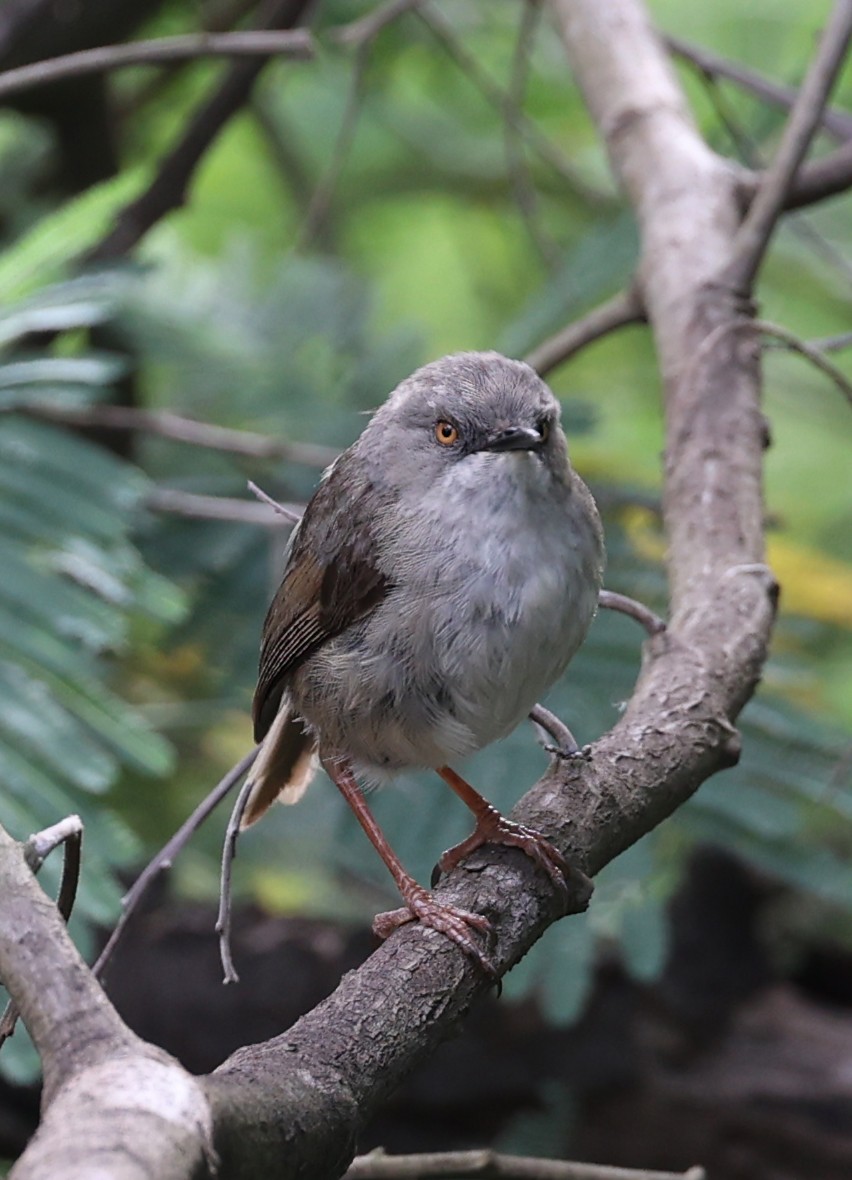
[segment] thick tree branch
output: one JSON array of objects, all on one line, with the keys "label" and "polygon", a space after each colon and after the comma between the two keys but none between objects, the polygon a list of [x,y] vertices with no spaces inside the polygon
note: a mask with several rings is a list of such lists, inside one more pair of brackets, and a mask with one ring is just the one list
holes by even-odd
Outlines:
[{"label": "thick tree branch", "polygon": [[15,1002],[41,1056],[44,1072],[44,1115],[41,1126],[13,1172],[15,1180],[42,1180],[47,1176],[62,1176],[64,1180],[89,1180],[96,1173],[117,1180],[135,1180],[144,1175],[166,1179],[191,1176],[212,1153],[210,1113],[199,1084],[166,1054],[139,1040],[119,1018],[69,938],[61,915],[34,879],[21,847],[0,827],[0,977]]}]

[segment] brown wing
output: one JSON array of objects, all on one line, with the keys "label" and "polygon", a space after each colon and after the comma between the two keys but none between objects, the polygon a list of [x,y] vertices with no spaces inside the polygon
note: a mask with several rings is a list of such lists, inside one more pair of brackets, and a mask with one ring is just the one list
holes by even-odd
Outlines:
[{"label": "brown wing", "polygon": [[272,724],[286,685],[286,676],[322,644],[374,609],[390,588],[389,579],[379,570],[372,523],[385,498],[371,483],[353,476],[350,452],[345,453],[308,504],[291,548],[281,585],[270,606],[263,629],[258,680],[253,702],[255,741],[261,741]]}]

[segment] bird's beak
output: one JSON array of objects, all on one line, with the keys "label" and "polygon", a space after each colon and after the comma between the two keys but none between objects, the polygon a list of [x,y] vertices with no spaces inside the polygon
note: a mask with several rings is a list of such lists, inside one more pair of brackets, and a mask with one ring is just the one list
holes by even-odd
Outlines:
[{"label": "bird's beak", "polygon": [[528,427],[513,426],[502,430],[496,433],[489,438],[482,449],[494,452],[500,452],[524,450],[539,450],[546,440],[538,430]]}]

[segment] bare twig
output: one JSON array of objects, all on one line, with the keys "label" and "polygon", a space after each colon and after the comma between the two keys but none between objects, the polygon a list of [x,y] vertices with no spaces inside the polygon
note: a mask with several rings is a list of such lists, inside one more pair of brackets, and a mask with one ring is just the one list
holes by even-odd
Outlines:
[{"label": "bare twig", "polygon": [[[148,494],[145,501],[147,507],[152,511],[176,515],[194,519],[218,520],[280,528],[280,522],[260,505],[241,499],[185,492],[173,489],[157,489]],[[277,504],[276,513],[292,522],[301,518],[301,509],[299,505]]]},{"label": "bare twig", "polygon": [[92,969],[96,978],[101,978],[128,923],[150,886],[159,874],[172,866],[175,857],[179,854],[215,808],[230,792],[239,780],[251,767],[259,751],[255,748],[230,770],[217,785],[194,810],[177,831],[152,859],[141,873],[123,899],[121,916]]},{"label": "bare twig", "polygon": [[811,143],[832,88],[844,62],[852,33],[852,0],[836,0],[817,52],[809,68],[793,107],[774,160],[761,180],[747,215],[733,243],[730,261],[724,272],[723,281],[731,283],[735,290],[748,294],[799,167]]},{"label": "bare twig", "polygon": [[[504,113],[503,134],[508,173],[515,202],[533,243],[547,267],[553,267],[558,260],[559,253],[557,245],[544,228],[537,214],[537,194],[526,162],[523,137],[517,132],[517,118]],[[522,5],[519,29],[515,44],[509,85],[504,112],[522,113],[533,42],[540,21],[542,7],[541,0],[526,0]]]},{"label": "bare twig", "polygon": [[261,460],[281,459],[311,467],[325,468],[339,455],[333,448],[311,443],[296,443],[255,432],[224,427],[190,418],[167,411],[150,410],[118,405],[94,405],[83,407],[65,407],[42,405],[15,409],[32,417],[77,427],[96,427],[102,429],[146,433],[190,445]]},{"label": "bare twig", "polygon": [[223,846],[221,863],[219,907],[215,929],[219,937],[220,957],[224,974],[223,983],[239,982],[239,977],[234,966],[231,949],[231,932],[232,868],[243,815],[249,799],[253,784],[248,779],[241,789],[233,808],[227,827]]},{"label": "bare twig", "polygon": [[544,748],[549,752],[563,758],[572,757],[580,752],[580,747],[572,732],[564,722],[544,706],[538,703],[530,710],[529,719],[548,736],[553,739],[553,744],[546,744]]},{"label": "bare twig", "polygon": [[631,285],[537,346],[523,359],[543,377],[588,345],[617,329],[625,326],[646,322],[641,295],[636,285]]},{"label": "bare twig", "polygon": [[215,34],[211,33],[189,34],[97,47],[33,63],[0,73],[0,98],[68,78],[106,72],[123,67],[191,60],[210,57],[283,56],[304,60],[311,58],[314,52],[313,38],[306,30],[290,31],[239,31]]},{"label": "bare twig", "polygon": [[[672,35],[666,35],[663,40],[672,53],[696,66],[703,74],[712,79],[725,78],[767,102],[783,110],[790,110],[795,103],[798,93],[797,89],[766,77],[755,70]],[[852,138],[852,116],[841,110],[827,108],[820,115],[820,125],[837,139],[844,140]]]},{"label": "bare twig", "polygon": [[361,18],[339,28],[332,33],[332,38],[342,45],[357,48],[365,42],[372,41],[384,27],[421,4],[424,0],[390,0],[387,4],[381,5]]},{"label": "bare twig", "polygon": [[292,507],[283,505],[270,496],[252,481],[248,481],[247,485],[250,491],[263,503],[270,507],[276,514],[281,516],[290,524],[296,524],[301,520],[302,512],[294,510]]},{"label": "bare twig", "polygon": [[488,1149],[480,1150],[391,1156],[382,1149],[376,1149],[368,1154],[356,1158],[342,1180],[438,1180],[445,1177],[491,1177],[506,1180],[705,1180],[705,1170],[699,1166],[682,1173],[637,1169],[502,1154]]},{"label": "bare twig", "polygon": [[828,376],[852,405],[852,383],[840,369],[831,362],[817,344],[805,341],[787,329],[766,320],[745,321],[756,331],[776,339],[788,349],[797,353],[809,360],[812,365]]},{"label": "bare twig", "polygon": [[[266,58],[252,58],[235,62],[226,73],[224,80],[194,116],[181,138],[160,163],[156,177],[144,193],[129,204],[118,214],[114,227],[87,255],[88,262],[110,260],[126,255],[163,216],[184,203],[190,182],[199,163],[226,123],[242,106],[250,94],[255,81],[266,63]],[[310,0],[268,0],[261,10],[259,25],[265,28],[289,28],[298,24]]]},{"label": "bare twig", "polygon": [[338,182],[354,141],[365,92],[365,79],[372,43],[371,39],[363,39],[358,42],[343,113],[329,163],[310,200],[304,223],[298,233],[297,250],[304,250],[314,242],[325,228]]},{"label": "bare twig", "polygon": [[599,607],[622,613],[632,618],[642,626],[651,638],[667,629],[665,621],[643,604],[634,599],[622,594],[607,590],[600,590],[599,595]]},{"label": "bare twig", "polygon": [[470,52],[456,35],[452,25],[434,5],[424,2],[415,9],[418,16],[483,97],[523,136],[527,149],[534,152],[571,186],[573,191],[585,201],[599,207],[613,201],[609,194],[590,185],[573,165],[539,129],[535,122],[513,107],[508,95],[482,66],[474,54]]},{"label": "bare twig", "polygon": [[784,207],[789,210],[802,208],[846,191],[852,184],[852,140],[820,158],[809,162],[799,169],[787,194]]},{"label": "bare twig", "polygon": [[[83,826],[79,817],[75,813],[41,831],[30,836],[24,845],[24,856],[32,872],[38,873],[47,856],[61,845],[66,845],[66,851],[70,845],[75,844],[78,854],[82,838]],[[79,855],[76,858],[79,863]]]},{"label": "bare twig", "polygon": [[818,338],[807,342],[810,347],[818,350],[823,353],[837,351],[842,351],[852,346],[852,332],[845,332],[836,335]]}]

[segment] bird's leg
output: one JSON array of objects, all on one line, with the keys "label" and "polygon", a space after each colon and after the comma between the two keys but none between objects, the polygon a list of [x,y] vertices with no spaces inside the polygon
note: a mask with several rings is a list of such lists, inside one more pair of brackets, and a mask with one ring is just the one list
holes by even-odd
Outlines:
[{"label": "bird's leg", "polygon": [[579,870],[572,867],[549,841],[538,832],[505,817],[469,784],[451,769],[445,766],[436,771],[476,817],[476,825],[472,834],[462,842],[444,852],[433,876],[433,885],[439,872],[448,872],[473,851],[486,843],[500,844],[518,847],[545,870],[560,893],[567,898],[568,880],[572,878],[585,889],[591,887],[588,878]]},{"label": "bird's leg", "polygon": [[472,929],[486,933],[491,929],[491,925],[485,917],[439,901],[406,872],[369,809],[348,760],[322,759],[323,766],[351,808],[364,831],[389,870],[405,903],[403,908],[377,915],[373,923],[373,931],[380,939],[385,939],[398,927],[413,920],[417,920],[447,936],[480,965],[487,974],[496,975],[493,965],[471,936]]}]

